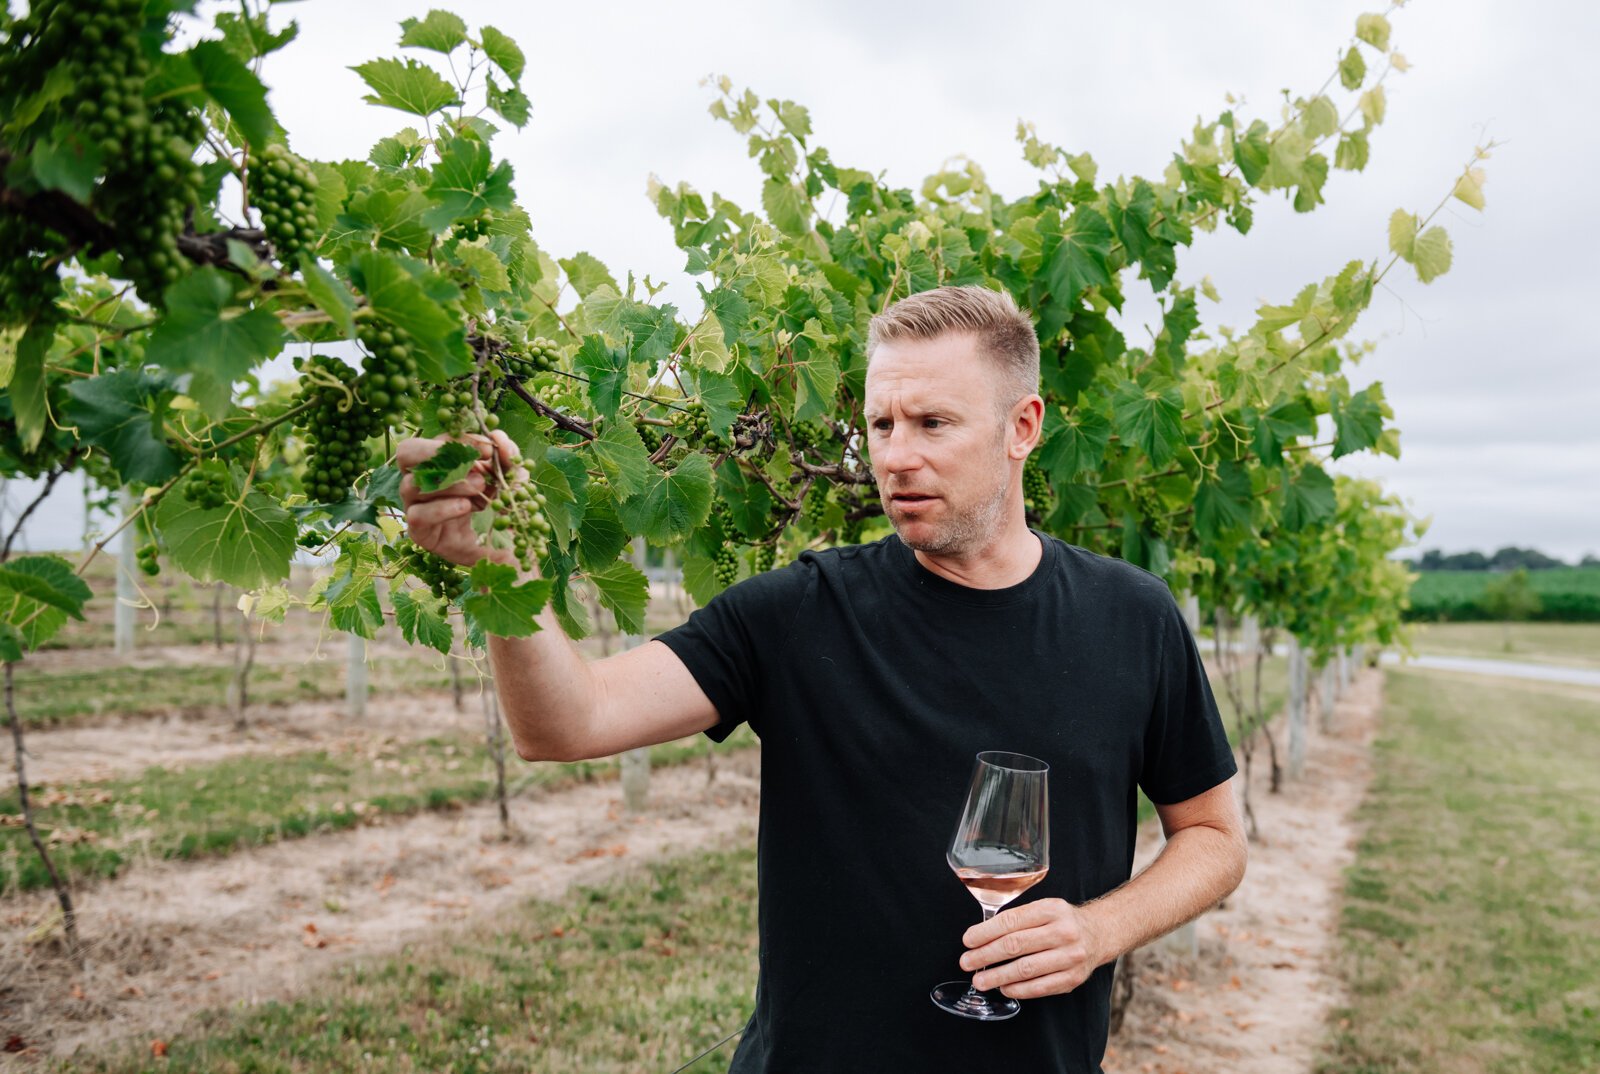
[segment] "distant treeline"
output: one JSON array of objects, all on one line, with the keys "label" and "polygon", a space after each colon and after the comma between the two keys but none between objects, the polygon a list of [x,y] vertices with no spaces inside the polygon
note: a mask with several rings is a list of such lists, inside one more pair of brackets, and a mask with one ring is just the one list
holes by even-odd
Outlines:
[{"label": "distant treeline", "polygon": [[[1444,621],[1499,620],[1511,618],[1566,622],[1600,622],[1600,568],[1589,555],[1580,567],[1530,568],[1522,576],[1506,570],[1442,568],[1420,573],[1411,591],[1411,606],[1406,615],[1413,620]],[[1525,603],[1508,600],[1508,591],[1522,598]]]},{"label": "distant treeline", "polygon": [[[1420,572],[1445,571],[1510,571],[1520,569],[1531,571],[1553,570],[1572,566],[1561,560],[1547,555],[1535,549],[1506,546],[1489,555],[1476,551],[1448,554],[1438,550],[1428,550],[1410,565]],[[1600,567],[1600,558],[1590,552],[1575,566],[1584,567]]]}]

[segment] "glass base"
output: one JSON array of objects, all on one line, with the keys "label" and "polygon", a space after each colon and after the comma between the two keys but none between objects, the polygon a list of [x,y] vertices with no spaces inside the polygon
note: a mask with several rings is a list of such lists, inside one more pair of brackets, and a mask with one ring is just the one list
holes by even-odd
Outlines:
[{"label": "glass base", "polygon": [[941,983],[931,991],[930,997],[936,1006],[949,1013],[959,1016],[982,1021],[998,1021],[1012,1018],[1020,1012],[1020,1001],[1005,996],[998,991],[980,992],[972,988],[968,980]]}]

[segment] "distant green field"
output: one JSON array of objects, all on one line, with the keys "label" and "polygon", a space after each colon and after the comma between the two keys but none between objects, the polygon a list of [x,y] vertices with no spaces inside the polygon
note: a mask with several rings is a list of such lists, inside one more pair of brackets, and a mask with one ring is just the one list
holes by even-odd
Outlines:
[{"label": "distant green field", "polygon": [[[1408,619],[1428,621],[1470,621],[1490,619],[1482,604],[1482,598],[1490,582],[1504,574],[1487,571],[1433,571],[1421,573],[1413,586]],[[1579,567],[1528,572],[1529,583],[1543,605],[1532,618],[1543,621],[1600,622],[1600,567]]]}]

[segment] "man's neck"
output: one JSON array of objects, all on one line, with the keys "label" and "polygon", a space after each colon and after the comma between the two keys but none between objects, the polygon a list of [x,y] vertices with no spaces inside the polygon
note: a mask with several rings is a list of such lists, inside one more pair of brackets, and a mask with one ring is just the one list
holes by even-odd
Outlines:
[{"label": "man's neck", "polygon": [[913,552],[919,563],[932,572],[960,585],[975,589],[989,590],[1006,588],[1026,580],[1038,566],[1043,554],[1041,539],[1028,528],[1020,514],[983,548],[963,555],[935,555],[918,550]]}]

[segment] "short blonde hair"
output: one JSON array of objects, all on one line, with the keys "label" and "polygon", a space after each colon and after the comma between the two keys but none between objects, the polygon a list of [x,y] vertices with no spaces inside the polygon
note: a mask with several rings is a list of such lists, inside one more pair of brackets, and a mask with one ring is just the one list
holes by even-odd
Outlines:
[{"label": "short blonde hair", "polygon": [[951,333],[969,334],[974,337],[980,354],[999,368],[997,404],[1003,415],[1020,400],[1038,391],[1040,372],[1040,347],[1031,316],[1020,308],[1008,293],[974,285],[941,287],[911,295],[898,301],[870,320],[867,351],[868,362],[879,344],[904,340],[932,340]]}]

